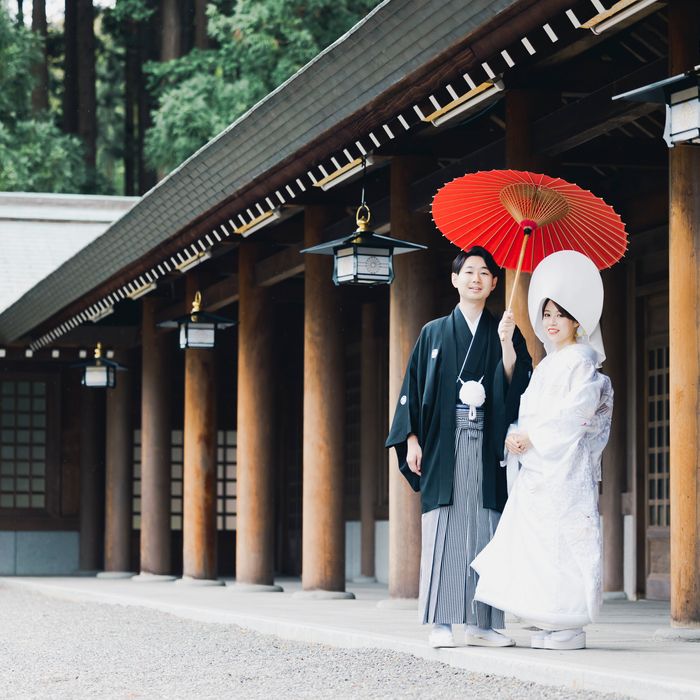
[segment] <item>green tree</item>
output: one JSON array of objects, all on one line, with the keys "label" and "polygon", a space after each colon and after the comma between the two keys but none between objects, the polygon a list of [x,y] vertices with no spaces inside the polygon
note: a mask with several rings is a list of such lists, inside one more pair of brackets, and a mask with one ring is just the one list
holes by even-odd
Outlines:
[{"label": "green tree", "polygon": [[159,101],[146,139],[146,155],[152,166],[162,171],[172,169],[280,84],[350,28],[376,4],[374,0],[239,0],[229,12],[216,5],[208,5],[208,31],[214,48],[206,50],[195,49],[184,57],[165,63],[152,63],[147,66],[151,89]]},{"label": "green tree", "polygon": [[82,161],[81,144],[76,138],[63,134],[48,116],[33,116],[31,101],[32,91],[34,86],[32,68],[40,58],[40,45],[37,37],[23,27],[12,22],[4,6],[0,5],[0,190],[13,191],[40,191],[71,192],[80,191],[85,182],[85,171]]}]

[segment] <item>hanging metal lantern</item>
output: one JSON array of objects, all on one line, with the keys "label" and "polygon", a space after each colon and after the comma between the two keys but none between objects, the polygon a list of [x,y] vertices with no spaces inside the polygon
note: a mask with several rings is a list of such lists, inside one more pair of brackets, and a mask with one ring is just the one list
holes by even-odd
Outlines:
[{"label": "hanging metal lantern", "polygon": [[116,372],[119,370],[125,370],[126,367],[116,362],[103,357],[102,350],[102,344],[98,342],[94,351],[94,357],[90,360],[76,364],[75,366],[83,367],[83,375],[81,379],[81,384],[89,388],[114,388],[116,385]]},{"label": "hanging metal lantern", "polygon": [[191,311],[188,315],[159,323],[158,327],[171,328],[179,327],[179,343],[181,349],[193,348],[208,349],[215,347],[215,340],[216,330],[230,327],[235,325],[235,321],[210,313],[201,310],[202,299],[201,294],[198,290],[194,298]]},{"label": "hanging metal lantern", "polygon": [[334,255],[333,283],[337,286],[343,284],[366,285],[389,284],[394,280],[393,255],[420,250],[425,250],[427,246],[397,239],[375,233],[368,228],[371,217],[370,208],[363,202],[357,210],[356,217],[357,228],[355,232],[346,237],[304,249],[300,252],[313,254]]},{"label": "hanging metal lantern", "polygon": [[666,108],[666,119],[663,137],[670,149],[679,144],[700,144],[700,66],[695,66],[692,70],[637,89],[613,96],[613,100],[622,100],[663,104]]}]

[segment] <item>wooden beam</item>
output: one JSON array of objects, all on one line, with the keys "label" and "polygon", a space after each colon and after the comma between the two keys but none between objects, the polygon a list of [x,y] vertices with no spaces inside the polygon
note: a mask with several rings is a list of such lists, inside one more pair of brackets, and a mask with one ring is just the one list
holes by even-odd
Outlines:
[{"label": "wooden beam", "polygon": [[[330,281],[332,262],[328,256],[312,255],[308,258],[305,279],[304,337],[303,452],[302,517],[302,587],[304,592],[318,590],[336,593],[337,597],[354,598],[354,594],[345,592],[345,524],[343,512],[343,491],[339,487],[344,477],[344,431],[337,429],[345,424],[345,404],[336,397],[344,395],[344,346],[339,311],[339,294]],[[319,207],[308,207],[305,212],[305,228],[304,245],[309,246],[321,243],[323,231],[335,212]]]},{"label": "wooden beam", "polygon": [[468,172],[477,170],[502,168],[505,164],[505,138],[500,138],[463,158],[449,166],[431,174],[411,185],[409,199],[414,211],[421,211],[428,208],[437,189],[447,182]]},{"label": "wooden beam", "polygon": [[[127,371],[119,374],[115,388],[108,389],[106,395],[106,433],[105,456],[106,467],[105,484],[105,531],[104,562],[105,572],[130,572],[131,556],[133,441],[132,410],[132,391],[133,375]],[[124,353],[114,356],[119,363],[129,366]]]},{"label": "wooden beam", "polygon": [[143,301],[142,329],[141,424],[141,516],[140,539],[140,571],[147,574],[166,575],[171,573],[171,528],[170,524],[171,508],[171,417],[172,393],[172,338],[158,332],[154,319],[160,299],[146,297]]},{"label": "wooden beam", "polygon": [[305,267],[305,260],[304,255],[299,252],[299,248],[294,245],[284,250],[262,260],[255,265],[254,278],[256,286],[266,287],[274,285],[296,275],[304,273]]},{"label": "wooden beam", "polygon": [[[419,254],[399,255],[394,262],[396,277],[390,288],[389,337],[389,400],[391,421],[401,392],[402,380],[413,346],[422,326],[436,315],[436,261],[434,253],[426,251]],[[421,550],[421,504],[419,496],[410,487],[399,470],[395,451],[391,449],[389,460],[389,596],[395,599],[418,599]],[[411,185],[425,170],[425,161],[405,157],[394,160],[391,171],[391,219],[394,235],[402,239],[428,245],[435,239],[432,222],[425,216],[411,211],[413,203]]]},{"label": "wooden beam", "polygon": [[[545,112],[548,100],[537,91],[525,89],[514,89],[506,92],[506,166],[515,170],[529,170],[537,172],[550,172],[549,158],[533,150],[533,124],[538,116]],[[531,324],[528,309],[528,297],[530,274],[524,272],[516,276],[515,270],[506,270],[504,277],[506,299],[512,300],[507,302],[514,316],[515,321],[524,337],[534,366],[538,364],[546,354],[542,343]]]},{"label": "wooden beam", "polygon": [[[216,357],[213,350],[188,348],[185,353],[184,421],[183,454],[183,575],[184,580],[197,579],[215,583],[217,572],[217,552],[216,548],[217,526],[217,400],[216,393],[218,384],[216,370]],[[197,288],[195,277],[187,277],[186,295],[192,299]]]},{"label": "wooden beam", "polygon": [[238,345],[237,474],[236,582],[273,587],[274,574],[275,490],[274,476],[275,468],[275,380],[274,306],[271,290],[255,285],[254,271],[261,245],[248,240],[239,248],[239,273],[241,292],[239,307]]},{"label": "wooden beam", "polygon": [[634,72],[612,82],[584,98],[568,104],[536,121],[534,125],[534,150],[552,156],[562,153],[658,109],[657,105],[649,103],[634,103],[622,101],[612,101],[613,96],[630,89],[652,83],[667,76],[666,59],[659,59]]},{"label": "wooden beam", "polygon": [[[641,105],[610,100],[613,94],[658,80],[666,75],[665,62],[660,60],[649,64],[643,68],[611,83],[595,93],[562,107],[535,121],[532,128],[533,150],[538,153],[554,156],[594,139],[622,124],[633,120],[656,109],[655,105]],[[415,211],[428,208],[437,189],[450,180],[471,171],[504,167],[505,161],[505,138],[501,138],[462,158],[449,166],[429,175],[411,186],[411,199]]]},{"label": "wooden beam", "polygon": [[103,567],[105,494],[105,392],[89,388],[83,388],[81,392],[80,475],[80,512],[79,567],[81,571],[97,571]]},{"label": "wooden beam", "polygon": [[139,328],[135,326],[105,326],[88,324],[77,327],[68,333],[53,345],[57,347],[74,347],[91,349],[100,341],[106,349],[116,348],[129,349],[139,344]]},{"label": "wooden beam", "polygon": [[[238,287],[238,274],[231,274],[225,278],[201,290],[204,310],[213,312],[238,301],[239,294]],[[191,299],[184,299],[158,311],[155,317],[155,322],[158,323],[185,315],[191,310]]]},{"label": "wooden beam", "polygon": [[[700,275],[697,268],[700,255],[700,151],[685,144],[669,150],[670,182],[669,232],[669,348],[670,382],[668,392],[670,399],[670,548],[671,626],[700,628],[700,474],[698,452],[700,445],[700,393],[698,385],[700,370],[700,331],[698,327],[698,313],[700,309]],[[695,0],[679,0],[669,5],[669,75],[675,75],[700,62],[700,7]]]},{"label": "wooden beam", "polygon": [[[371,219],[370,228],[375,231],[389,225],[390,217],[390,198],[387,196],[380,200],[369,203],[371,212]],[[324,229],[323,236],[326,241],[338,239],[350,234],[355,230],[355,209],[351,208],[347,217],[330,225]]]},{"label": "wooden beam", "polygon": [[591,142],[573,149],[562,155],[560,163],[564,166],[610,166],[618,168],[641,170],[668,170],[668,149],[661,138],[622,138],[598,138]]}]

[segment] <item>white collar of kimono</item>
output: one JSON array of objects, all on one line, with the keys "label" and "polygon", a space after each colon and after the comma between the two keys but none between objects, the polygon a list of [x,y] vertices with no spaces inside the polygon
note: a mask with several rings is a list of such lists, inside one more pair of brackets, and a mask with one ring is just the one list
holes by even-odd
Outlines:
[{"label": "white collar of kimono", "polygon": [[599,368],[605,358],[605,352],[599,324],[603,306],[604,293],[601,275],[594,263],[586,256],[575,251],[566,250],[554,253],[544,258],[535,269],[531,277],[528,296],[528,307],[531,324],[537,336],[543,343],[548,354],[553,350],[553,345],[544,332],[542,321],[542,309],[546,299],[551,299],[564,308],[579,322],[580,326],[576,342],[589,345],[595,352],[597,360],[596,364]]},{"label": "white collar of kimono", "polygon": [[483,309],[479,314],[477,318],[473,322],[467,317],[462,308],[458,306],[468,326],[472,336],[475,336],[476,330],[478,326],[481,317],[483,313]]}]

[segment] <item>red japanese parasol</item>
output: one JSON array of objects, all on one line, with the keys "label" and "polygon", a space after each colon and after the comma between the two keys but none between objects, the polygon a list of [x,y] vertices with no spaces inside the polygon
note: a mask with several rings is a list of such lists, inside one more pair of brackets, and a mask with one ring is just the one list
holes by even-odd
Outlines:
[{"label": "red japanese parasol", "polygon": [[493,170],[464,175],[448,183],[437,192],[432,202],[432,213],[435,224],[446,238],[463,250],[479,244],[490,252],[499,266],[517,271],[508,307],[511,308],[520,270],[530,273],[544,257],[559,250],[575,250],[588,256],[599,269],[610,267],[624,255],[628,242],[625,227],[619,215],[600,198],[576,185],[559,178],[529,172],[510,170]]}]

